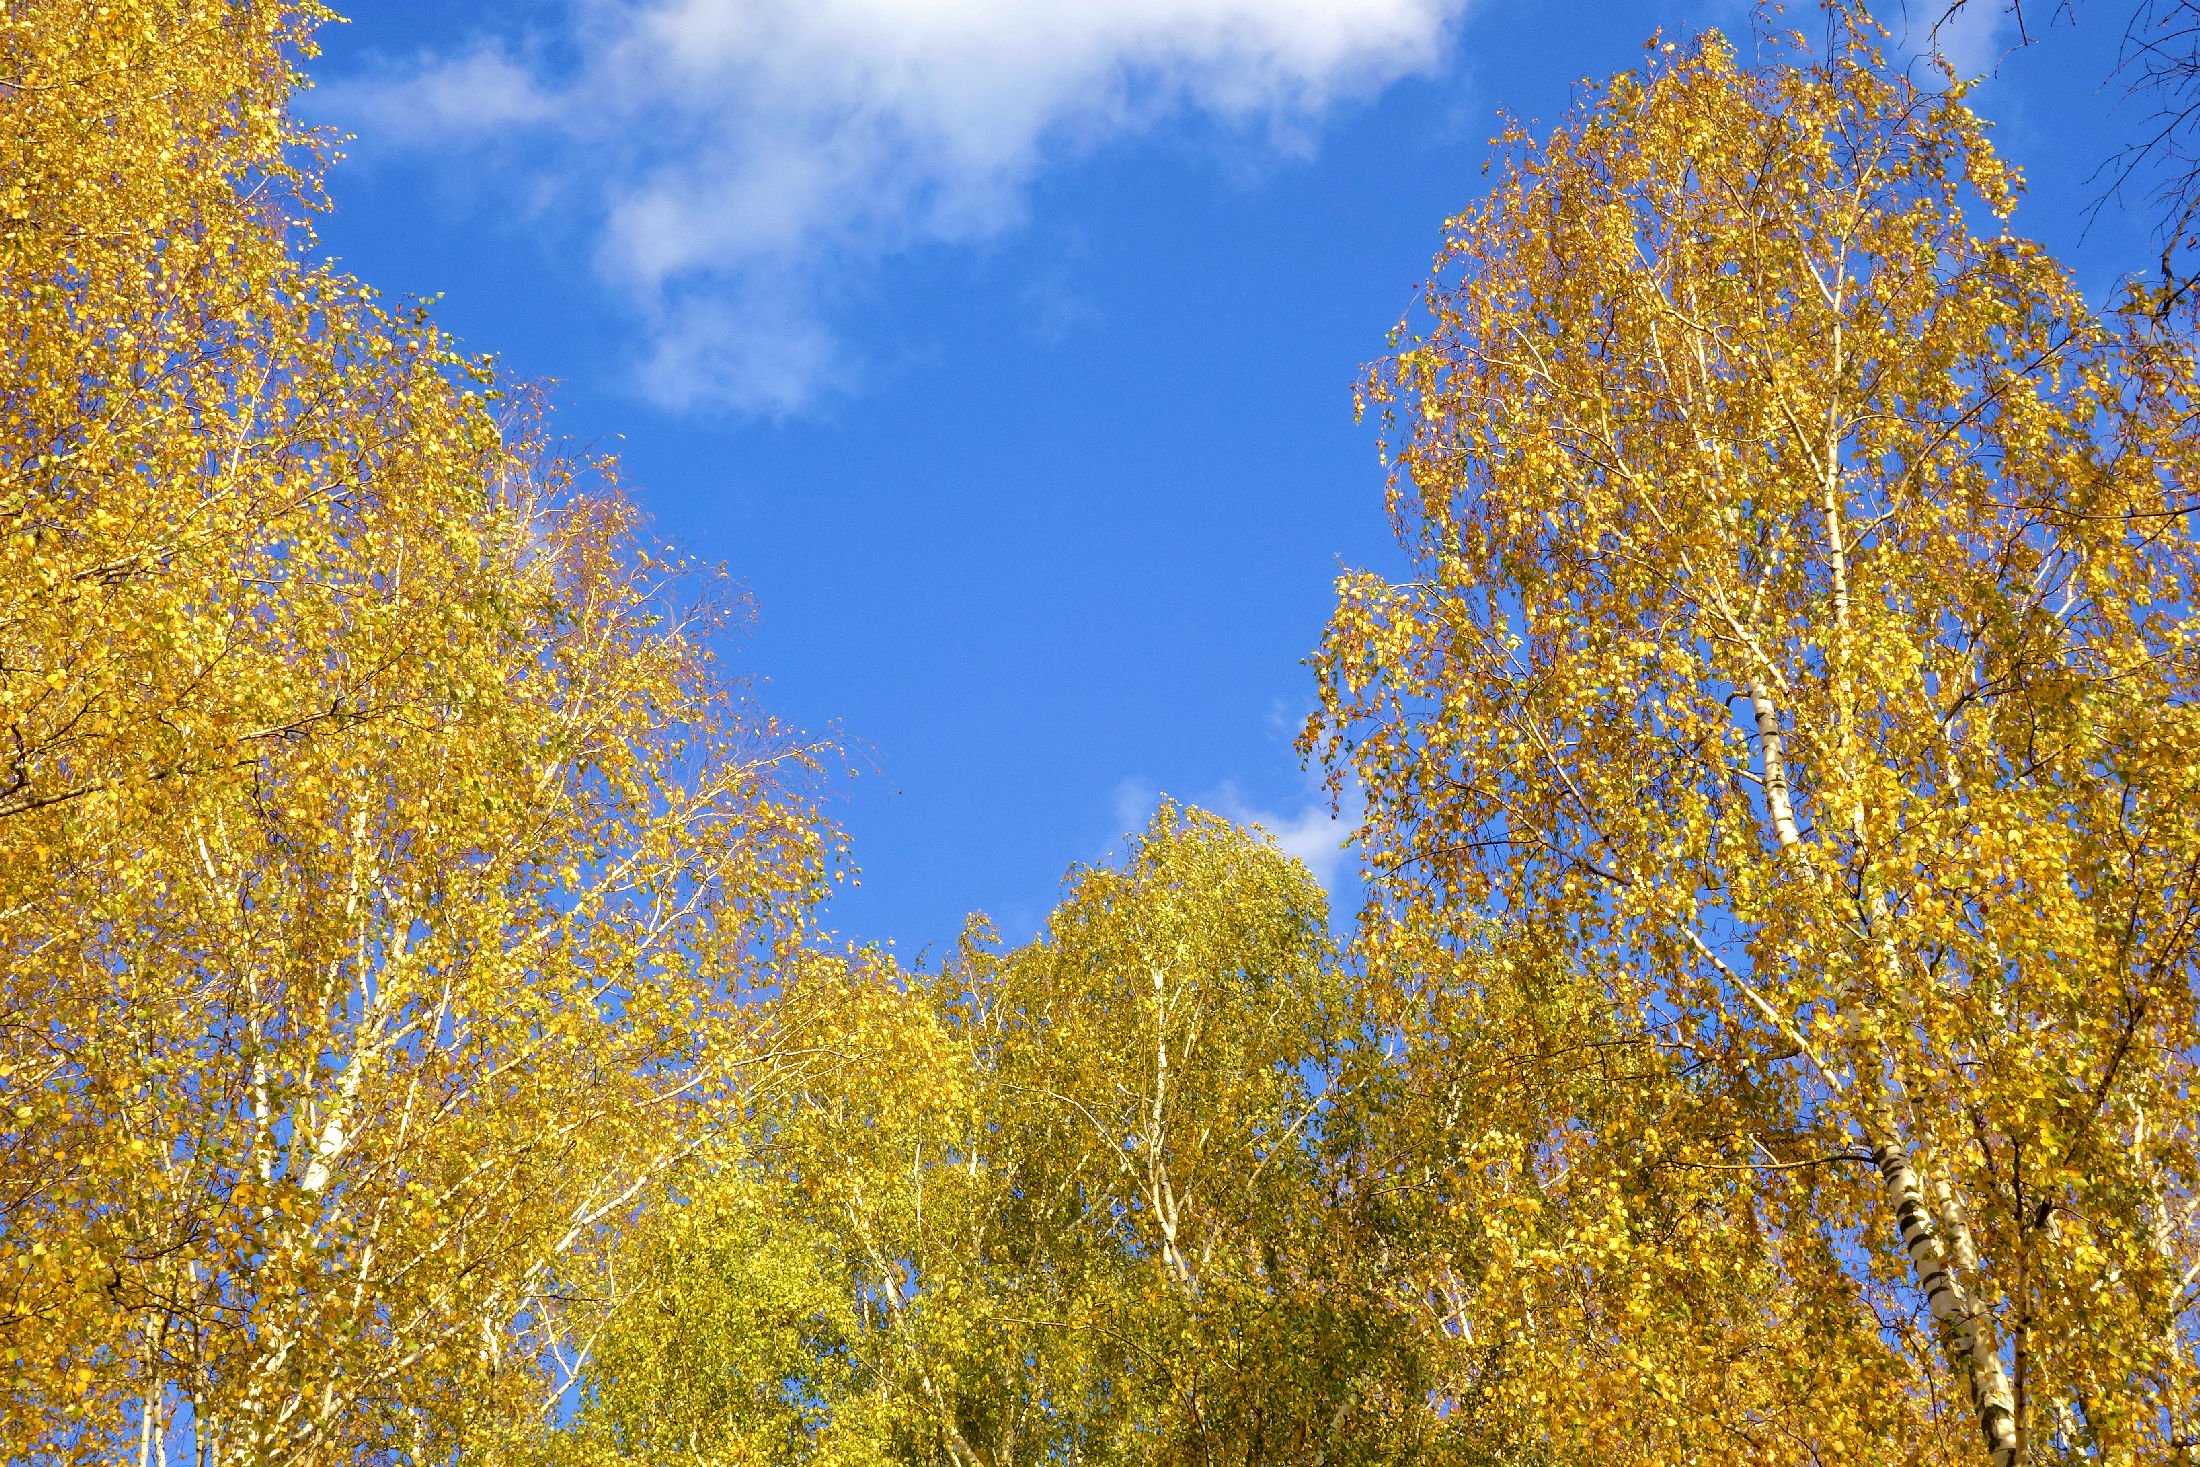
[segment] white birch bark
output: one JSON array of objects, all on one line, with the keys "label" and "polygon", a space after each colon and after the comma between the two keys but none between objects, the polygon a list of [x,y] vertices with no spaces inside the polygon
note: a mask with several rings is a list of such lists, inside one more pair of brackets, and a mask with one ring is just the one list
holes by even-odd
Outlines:
[{"label": "white birch bark", "polygon": [[2015,1467],[2021,1459],[2013,1390],[2001,1360],[1991,1315],[1972,1297],[1957,1274],[1949,1245],[1928,1204],[1915,1169],[1883,1096],[1871,1104],[1869,1149],[1895,1216],[1903,1247],[1917,1276],[1933,1319],[1941,1332],[1950,1367],[1965,1380],[1990,1461],[1997,1467]]},{"label": "white birch bark", "polygon": [[[2019,1467],[2023,1457],[2013,1386],[2002,1362],[1991,1313],[1973,1298],[1962,1275],[1979,1271],[1976,1254],[1955,1199],[1941,1187],[1943,1208],[1930,1206],[1918,1167],[1884,1092],[1879,1055],[1867,1051],[1853,1057],[1868,1149],[1882,1179],[1882,1193],[1896,1221],[1899,1237],[1942,1340],[1951,1371],[1964,1380],[1992,1467]],[[1802,843],[1794,811],[1779,711],[1762,676],[1752,675],[1747,685],[1760,745],[1767,810],[1783,857],[1802,857]],[[1891,991],[1897,991],[1903,979],[1891,950],[1884,903],[1872,901],[1872,919]]]}]

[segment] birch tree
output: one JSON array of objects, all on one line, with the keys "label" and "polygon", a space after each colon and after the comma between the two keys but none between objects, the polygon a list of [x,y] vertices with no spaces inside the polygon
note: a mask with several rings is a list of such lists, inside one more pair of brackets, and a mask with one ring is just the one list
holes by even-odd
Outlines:
[{"label": "birch tree", "polygon": [[890,1461],[994,1467],[1053,1462],[1416,1461],[1440,1432],[1408,1324],[1390,1304],[1374,1231],[1340,1225],[1350,1166],[1324,1140],[1343,1054],[1359,1037],[1356,1011],[1327,936],[1323,896],[1304,868],[1255,835],[1201,812],[1166,805],[1118,864],[1079,871],[1039,939],[1006,950],[980,925],[940,973],[907,976],[876,960],[809,964],[774,1003],[775,1083],[679,1187],[689,1205],[648,1221],[612,1262],[641,1304],[612,1322],[580,1423],[549,1446],[559,1460],[597,1462],[679,1455],[827,1462]]},{"label": "birch tree", "polygon": [[35,1],[0,16],[0,870],[0,1452],[10,1459],[260,1463],[448,1458],[541,1418],[585,1357],[599,1314],[567,1281],[695,1139],[697,1113],[743,1083],[744,993],[798,940],[830,847],[803,791],[812,753],[751,709],[709,650],[737,606],[651,548],[606,467],[562,458],[535,407],[500,401],[487,364],[462,358],[422,310],[397,311],[303,255],[320,164],[287,104],[320,11],[309,5]]},{"label": "birch tree", "polygon": [[1302,865],[1281,855],[1263,834],[1166,802],[1116,866],[1077,872],[1039,940],[949,974],[957,1023],[990,1096],[1006,1229],[1055,1240],[995,1283],[1014,1299],[1073,1259],[1092,1284],[1060,1296],[1053,1330],[1082,1331],[1103,1347],[1112,1379],[1083,1385],[1095,1402],[1129,1396],[1119,1460],[1409,1460],[1429,1422],[1416,1359],[1393,1332],[1372,1240],[1338,1206],[1340,1161],[1326,1143],[1345,1057],[1365,1040],[1363,1016],[1327,934],[1327,899]]},{"label": "birch tree", "polygon": [[[1959,87],[1926,95],[1884,66],[1862,13],[1837,5],[1822,54],[1766,36],[1764,65],[1744,66],[1720,37],[1658,47],[1549,134],[1507,133],[1489,200],[1452,221],[1418,324],[1366,381],[1397,458],[1388,504],[1414,571],[1402,582],[1347,576],[1319,664],[1323,705],[1307,741],[1368,794],[1362,838],[1378,896],[1365,947],[1395,1006],[1451,976],[1489,922],[1597,991],[1599,1018],[1706,1088],[1770,1092],[1759,1108],[1646,1141],[1615,1121],[1569,1120],[1570,1145],[1633,1145],[1667,1188],[1708,1167],[1743,1180],[1732,1217],[1767,1233],[1778,1286],[1840,1301],[1868,1405],[1790,1417],[1790,1452],[1863,1457],[1874,1443],[1940,1461],[2176,1460],[2195,1436],[2194,996],[2195,571],[2191,324],[2141,297],[2097,310],[2049,255],[2008,227],[2017,190]],[[1564,1148],[1523,1152],[1528,1180],[1549,1184]],[[1744,1321],[1767,1301],[1728,1289],[1708,1294]],[[1553,1258],[1584,1269],[1600,1262],[1577,1234]],[[1609,1336],[1641,1341],[1647,1322],[1616,1320]],[[1564,1440],[1564,1395],[1539,1427]],[[1666,1414],[1732,1409],[1709,1395]]]}]

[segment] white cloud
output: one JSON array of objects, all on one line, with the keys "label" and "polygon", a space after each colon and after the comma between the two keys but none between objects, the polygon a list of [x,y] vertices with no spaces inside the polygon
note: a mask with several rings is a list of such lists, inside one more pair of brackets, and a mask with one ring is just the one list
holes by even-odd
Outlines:
[{"label": "white cloud", "polygon": [[1916,59],[1936,57],[1946,61],[1961,79],[1991,76],[2019,42],[2015,17],[2006,0],[1970,0],[1951,12],[1948,0],[1910,0],[1901,13],[1895,37],[1899,49]]},{"label": "white cloud", "polygon": [[1132,777],[1118,782],[1113,795],[1111,811],[1116,828],[1105,851],[1099,859],[1106,860],[1115,849],[1118,840],[1141,831],[1152,817],[1162,797],[1162,791],[1144,779]]},{"label": "white cloud", "polygon": [[[527,139],[535,172],[514,193],[586,205],[600,273],[626,296],[653,342],[645,351],[645,387],[667,403],[787,412],[840,380],[844,350],[821,323],[850,278],[881,258],[919,244],[983,239],[1019,222],[1028,185],[1048,165],[1193,110],[1296,147],[1333,104],[1440,66],[1465,0],[570,0],[557,35],[477,44],[379,78],[330,87],[323,102],[373,146],[389,144],[438,153]],[[558,50],[581,58],[565,66],[540,59]]]},{"label": "white cloud", "polygon": [[1213,802],[1214,811],[1240,823],[1259,827],[1273,838],[1280,850],[1304,863],[1332,898],[1340,893],[1339,878],[1349,873],[1345,843],[1355,824],[1359,813],[1349,805],[1342,813],[1333,813],[1326,795],[1313,797],[1296,814],[1280,814],[1259,808],[1242,799],[1235,785],[1226,785]]},{"label": "white cloud", "polygon": [[[1333,899],[1341,893],[1340,881],[1353,875],[1345,843],[1360,815],[1357,786],[1350,790],[1342,813],[1332,813],[1328,797],[1317,788],[1310,790],[1306,802],[1294,813],[1280,813],[1262,808],[1246,799],[1237,784],[1228,781],[1205,796],[1188,802],[1242,825],[1255,826],[1268,834],[1283,853],[1303,862]],[[1113,818],[1125,835],[1144,829],[1163,794],[1147,781],[1127,778],[1117,784],[1113,801]]]},{"label": "white cloud", "polygon": [[376,143],[402,147],[427,147],[454,137],[477,141],[499,132],[554,122],[561,108],[558,99],[540,87],[532,71],[495,46],[486,44],[429,64],[403,79],[374,84],[340,82],[323,89],[322,105],[333,105],[351,125],[365,129]]}]

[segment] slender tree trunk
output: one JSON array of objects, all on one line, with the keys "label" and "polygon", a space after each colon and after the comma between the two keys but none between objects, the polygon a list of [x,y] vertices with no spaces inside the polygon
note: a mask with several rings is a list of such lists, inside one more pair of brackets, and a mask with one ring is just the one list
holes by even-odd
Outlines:
[{"label": "slender tree trunk", "polygon": [[[1943,1343],[1952,1372],[1965,1381],[1992,1467],[2020,1467],[2024,1457],[2013,1389],[2001,1361],[1991,1316],[1971,1298],[1960,1274],[1977,1272],[1977,1262],[1960,1209],[1944,1185],[1938,1188],[1939,1211],[1928,1205],[1924,1184],[1887,1099],[1879,1055],[1867,1051],[1854,1057],[1855,1086],[1872,1158],[1882,1177],[1883,1192]],[[1780,713],[1762,674],[1750,676],[1747,686],[1760,747],[1767,810],[1783,859],[1800,859],[1803,845],[1793,806]],[[1894,952],[1884,903],[1875,896],[1870,903],[1870,930],[1876,933],[1889,992],[1898,992],[1903,979]],[[1827,506],[1844,635],[1847,606],[1846,559],[1837,503],[1829,491]],[[1864,807],[1859,800],[1849,812],[1858,847],[1867,849]],[[1848,769],[1840,767],[1843,784],[1857,787]],[[1844,716],[1840,744],[1848,743]]]},{"label": "slender tree trunk", "polygon": [[[1991,1317],[1969,1294],[1951,1259],[1950,1240],[1944,1237],[1883,1092],[1867,1098],[1870,1154],[1882,1177],[1883,1193],[1895,1217],[1901,1240],[1942,1338],[1951,1370],[1966,1382],[1992,1467],[2019,1467],[2023,1457],[2011,1384],[2001,1360]],[[1860,1084],[1869,1082],[1860,1070]]]}]

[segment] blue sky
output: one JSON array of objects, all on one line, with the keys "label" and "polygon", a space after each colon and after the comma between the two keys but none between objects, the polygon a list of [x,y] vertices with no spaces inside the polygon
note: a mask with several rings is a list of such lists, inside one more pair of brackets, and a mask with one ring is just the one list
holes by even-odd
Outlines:
[{"label": "blue sky", "polygon": [[[1267,825],[1346,884],[1319,793],[1290,746],[1312,699],[1308,668],[1339,568],[1392,565],[1372,429],[1353,423],[1350,385],[1410,303],[1448,217],[1476,198],[1500,107],[1533,120],[1562,116],[1577,79],[1632,65],[1652,31],[1747,30],[1747,8],[1730,0],[1570,4],[1477,0],[585,0],[474,6],[367,0],[327,33],[307,112],[356,133],[320,231],[325,248],[390,296],[440,293],[443,324],[519,378],[556,380],[562,430],[615,451],[658,533],[748,586],[760,616],[727,656],[783,719],[844,738],[859,774],[834,792],[863,877],[829,916],[842,936],[938,949],[976,909],[1019,938],[1052,906],[1065,867],[1104,855],[1162,792]],[[2140,119],[2108,81],[2123,11],[2096,4],[2007,59],[1975,100],[2033,186],[2017,224],[2057,248],[2096,293],[2152,260],[2144,208],[2106,213],[2080,243],[2090,173]],[[1982,8],[1953,43],[1966,66],[1993,66],[2011,36]]]}]

